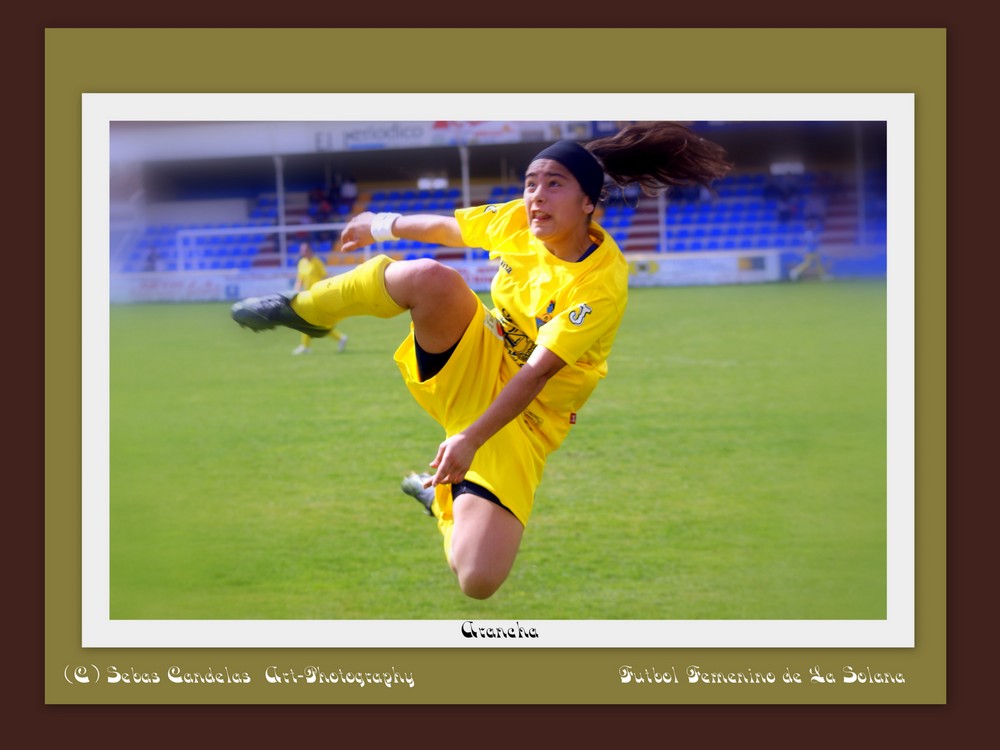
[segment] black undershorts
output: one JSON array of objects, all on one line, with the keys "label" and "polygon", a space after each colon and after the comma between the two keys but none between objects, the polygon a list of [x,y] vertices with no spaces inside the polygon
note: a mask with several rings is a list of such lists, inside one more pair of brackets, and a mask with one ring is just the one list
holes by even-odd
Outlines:
[{"label": "black undershorts", "polygon": [[474,482],[464,480],[460,482],[452,485],[452,494],[453,502],[459,495],[466,494],[470,494],[484,499],[506,510],[513,515],[513,512],[502,503],[496,495],[486,488]]},{"label": "black undershorts", "polygon": [[459,342],[457,342],[451,347],[445,351],[440,353],[429,353],[423,350],[414,337],[416,361],[420,382],[424,382],[439,373],[447,363],[457,347]]}]

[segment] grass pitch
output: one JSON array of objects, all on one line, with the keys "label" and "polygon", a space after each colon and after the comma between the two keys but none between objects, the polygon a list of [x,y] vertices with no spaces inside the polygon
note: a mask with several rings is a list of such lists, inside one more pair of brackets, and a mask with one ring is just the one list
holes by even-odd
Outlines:
[{"label": "grass pitch", "polygon": [[276,620],[287,619],[399,620],[471,618],[677,620],[752,619],[883,619],[886,615],[886,299],[884,283],[840,282],[633,290],[605,381],[600,384],[562,448],[550,458],[521,551],[509,579],[494,597],[482,603],[463,597],[446,565],[436,524],[398,486],[406,471],[426,468],[442,436],[407,393],[391,355],[408,328],[408,320],[348,319],[341,327],[351,338],[343,355],[332,340],[314,340],[312,355],[292,357],[299,335],[286,329],[254,335],[231,322],[228,304],[115,306],[111,311],[110,412],[110,590],[112,619]]}]

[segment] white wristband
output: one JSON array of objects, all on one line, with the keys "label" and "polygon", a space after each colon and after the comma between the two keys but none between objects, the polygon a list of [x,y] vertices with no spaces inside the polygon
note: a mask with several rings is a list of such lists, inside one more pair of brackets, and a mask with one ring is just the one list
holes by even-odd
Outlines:
[{"label": "white wristband", "polygon": [[383,242],[397,240],[400,239],[392,233],[392,228],[394,221],[402,215],[398,213],[389,213],[383,212],[377,214],[372,222],[371,229],[372,238],[377,242]]}]

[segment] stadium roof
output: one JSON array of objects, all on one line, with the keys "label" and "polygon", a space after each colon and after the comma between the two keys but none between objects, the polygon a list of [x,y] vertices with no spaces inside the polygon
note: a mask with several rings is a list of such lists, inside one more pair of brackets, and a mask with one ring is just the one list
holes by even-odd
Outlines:
[{"label": "stadium roof", "polygon": [[[519,178],[532,157],[545,145],[561,137],[576,135],[584,141],[601,134],[601,127],[611,123],[423,123],[401,121],[380,123],[260,122],[111,122],[111,160],[141,165],[150,183],[167,186],[223,176],[263,185],[274,183],[277,156],[286,180],[291,183],[323,182],[332,176],[351,177],[365,183],[414,183],[422,176],[445,176],[455,184],[462,180],[464,150],[470,179]],[[691,124],[727,148],[739,169],[763,169],[776,160],[800,159],[812,165],[853,164],[860,151],[871,165],[885,160],[885,124],[880,122],[828,122],[740,121]],[[869,144],[859,151],[858,144]]]}]

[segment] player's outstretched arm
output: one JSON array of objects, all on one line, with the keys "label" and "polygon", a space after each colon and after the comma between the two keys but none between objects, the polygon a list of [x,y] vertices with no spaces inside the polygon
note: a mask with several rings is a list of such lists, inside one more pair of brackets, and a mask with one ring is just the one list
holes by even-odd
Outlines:
[{"label": "player's outstretched arm", "polygon": [[464,246],[458,222],[453,216],[431,214],[397,215],[389,215],[392,221],[386,222],[385,215],[368,212],[364,212],[350,219],[341,236],[341,251],[346,252],[359,249],[377,242],[373,229],[378,233],[381,220],[381,231],[389,230],[395,238],[411,240],[450,247],[460,247]]},{"label": "player's outstretched arm", "polygon": [[471,464],[477,449],[503,427],[527,408],[549,380],[566,365],[557,355],[538,345],[528,361],[508,383],[484,413],[464,431],[448,438],[440,444],[437,454],[430,466],[436,469],[434,476],[426,482],[425,487],[443,483],[452,484],[462,481]]}]

